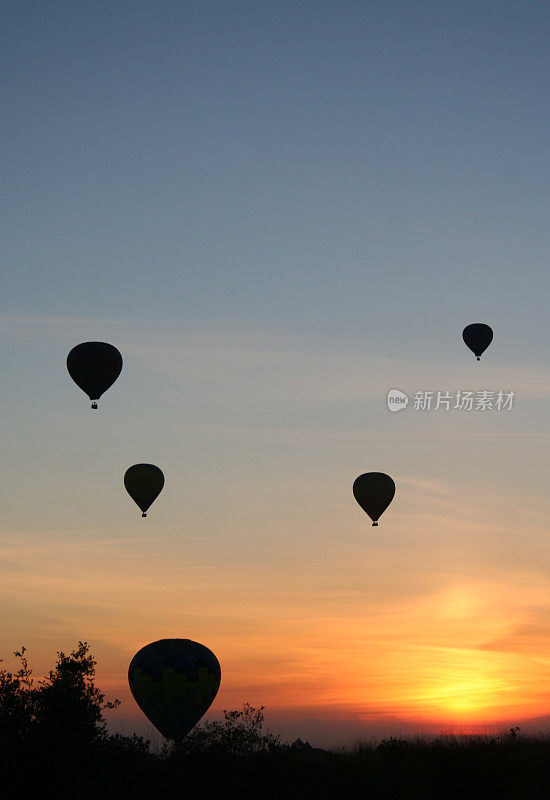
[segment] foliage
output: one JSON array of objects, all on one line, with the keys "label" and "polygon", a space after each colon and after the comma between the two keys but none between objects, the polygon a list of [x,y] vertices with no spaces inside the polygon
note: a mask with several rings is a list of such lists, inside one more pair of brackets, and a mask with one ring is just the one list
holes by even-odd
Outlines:
[{"label": "foliage", "polygon": [[262,753],[272,753],[283,748],[280,738],[269,731],[264,732],[264,706],[256,708],[245,702],[241,710],[223,711],[224,721],[207,721],[196,726],[185,738],[180,748],[181,752],[187,755],[205,754],[240,758]]},{"label": "foliage", "polygon": [[22,646],[21,651],[15,651],[15,655],[20,661],[20,667],[14,674],[4,669],[0,670],[0,746],[5,747],[14,742],[27,739],[30,734],[33,719],[31,702],[33,687],[33,681],[25,654],[26,648]]},{"label": "foliage", "polygon": [[12,748],[18,743],[29,746],[40,741],[42,750],[46,746],[50,750],[60,746],[73,750],[99,741],[107,735],[103,711],[118,707],[120,700],[106,702],[104,696],[94,684],[96,662],[89,652],[89,644],[81,641],[76,649],[68,655],[61,651],[57,653],[58,658],[54,669],[50,670],[47,677],[35,682],[28,664],[25,647],[14,653],[21,665],[15,673],[4,669],[0,670],[0,746]]},{"label": "foliage", "polygon": [[89,652],[89,644],[80,641],[78,647],[68,655],[58,651],[58,660],[55,667],[33,692],[33,709],[39,737],[48,736],[57,741],[70,741],[73,748],[95,741],[106,736],[106,723],[103,717],[103,710],[116,708],[121,701],[105,702],[104,696],[94,684],[96,662]]}]

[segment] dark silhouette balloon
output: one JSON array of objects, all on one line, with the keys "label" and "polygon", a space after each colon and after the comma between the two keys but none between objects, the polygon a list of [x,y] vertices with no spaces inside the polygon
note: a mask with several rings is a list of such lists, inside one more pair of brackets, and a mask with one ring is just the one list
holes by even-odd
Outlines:
[{"label": "dark silhouette balloon", "polygon": [[70,376],[75,382],[89,397],[92,402],[91,407],[97,409],[97,401],[101,396],[114,382],[120,374],[123,363],[121,354],[113,345],[102,342],[85,342],[74,347],[67,356],[67,366]]},{"label": "dark silhouette balloon", "polygon": [[143,513],[141,517],[147,517],[146,513],[148,509],[161,492],[165,481],[163,473],[160,468],[155,465],[144,463],[131,466],[126,472],[124,476],[124,485],[129,494],[136,503]]},{"label": "dark silhouette balloon", "polygon": [[395,493],[395,484],[392,478],[385,473],[375,472],[361,474],[354,482],[353,487],[353,492],[355,499],[372,520],[373,526],[377,526],[379,517],[384,512],[391,502]]},{"label": "dark silhouette balloon", "polygon": [[180,742],[208,710],[218,691],[221,679],[221,668],[216,656],[205,646],[188,639],[163,639],[147,645],[137,652],[129,665],[128,678],[132,693],[139,707],[164,737]]},{"label": "dark silhouette balloon", "polygon": [[476,355],[478,362],[483,353],[491,343],[493,336],[493,332],[490,326],[483,323],[474,323],[465,327],[462,334],[464,342],[468,347]]}]

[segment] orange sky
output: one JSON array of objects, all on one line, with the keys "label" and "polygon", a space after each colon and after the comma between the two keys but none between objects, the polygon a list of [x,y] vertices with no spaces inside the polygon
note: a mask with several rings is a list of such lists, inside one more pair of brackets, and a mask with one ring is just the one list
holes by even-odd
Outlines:
[{"label": "orange sky", "polygon": [[[222,663],[222,687],[213,709],[239,707],[244,701],[267,706],[269,712],[296,721],[308,715],[351,721],[349,731],[357,731],[363,722],[367,732],[410,725],[480,725],[545,714],[550,707],[547,685],[550,674],[550,632],[546,582],[519,569],[462,580],[454,574],[426,592],[415,589],[407,596],[402,584],[415,559],[384,575],[392,556],[381,552],[370,565],[373,529],[359,516],[356,527],[361,536],[348,550],[349,575],[344,575],[342,555],[312,553],[309,576],[291,563],[283,575],[280,564],[242,565],[237,574],[220,563],[185,564],[186,558],[148,536],[138,554],[127,553],[128,542],[113,542],[104,534],[97,534],[95,543],[74,531],[74,542],[48,546],[31,537],[18,537],[2,548],[3,561],[12,565],[2,582],[2,594],[13,610],[3,630],[4,648],[28,644],[33,664],[45,667],[52,662],[56,648],[70,649],[80,636],[89,640],[98,661],[99,686],[124,700],[123,708],[112,716],[113,721],[140,718],[126,685],[126,668],[132,653],[152,639],[180,635],[208,644]],[[375,536],[396,536],[389,511]]]},{"label": "orange sky", "polygon": [[[14,405],[5,444],[9,459],[0,545],[1,653],[9,667],[11,651],[25,644],[37,675],[49,668],[58,649],[69,650],[81,639],[89,641],[98,662],[98,685],[124,700],[112,723],[142,726],[142,716],[127,690],[128,661],[144,644],[165,637],[191,638],[211,648],[222,665],[222,685],[212,713],[247,702],[265,705],[277,729],[326,741],[372,732],[456,725],[477,726],[550,714],[550,554],[544,472],[548,439],[537,431],[548,389],[544,369],[517,369],[518,406],[507,415],[389,413],[384,406],[385,386],[434,387],[433,363],[372,363],[366,355],[342,356],[341,376],[319,400],[315,396],[339,361],[335,354],[343,343],[294,340],[290,377],[285,359],[288,339],[239,337],[223,374],[228,339],[194,336],[193,345],[203,353],[187,370],[185,332],[143,347],[144,333],[123,340],[126,371],[136,377],[151,369],[156,378],[136,394],[128,382],[112,389],[96,416],[71,383],[38,409],[29,399]],[[389,472],[397,484],[395,499],[375,529],[352,497],[353,478],[371,469]],[[145,460],[162,466],[166,485],[145,520],[121,486],[126,466]],[[200,417],[212,399],[212,375],[223,381],[236,371],[249,388],[240,395],[232,423]],[[88,339],[79,325],[69,332],[50,322],[41,335],[57,358],[65,343]],[[441,366],[442,386],[465,385],[472,368],[461,363]],[[486,386],[510,385],[504,366],[483,365]],[[285,394],[300,372],[300,400],[285,401]],[[174,399],[196,394],[195,405],[184,415]],[[181,344],[184,362],[169,363]],[[43,367],[55,377],[54,359]],[[261,413],[272,421],[261,425]]]}]

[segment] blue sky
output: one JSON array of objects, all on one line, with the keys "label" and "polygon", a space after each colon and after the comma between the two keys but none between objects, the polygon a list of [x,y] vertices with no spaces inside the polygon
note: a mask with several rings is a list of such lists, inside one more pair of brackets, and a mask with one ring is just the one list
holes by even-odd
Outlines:
[{"label": "blue sky", "polygon": [[[2,298],[8,313],[147,319],[198,319],[261,323],[274,330],[361,337],[389,355],[397,344],[416,350],[430,346],[437,328],[466,320],[489,319],[526,332],[532,342],[528,353],[540,352],[534,310],[542,312],[547,283],[548,80],[550,15],[546,4],[426,2],[274,3],[57,3],[50,6],[21,2],[5,11],[3,105],[8,112],[2,133],[8,284]],[[514,352],[525,355],[524,341]]]},{"label": "blue sky", "polygon": [[[125,666],[138,648],[161,635],[195,638],[212,647],[228,670],[220,703],[300,704],[286,688],[326,663],[326,630],[343,631],[342,651],[354,653],[358,620],[365,616],[359,648],[394,655],[407,635],[397,617],[410,612],[412,633],[429,628],[423,615],[448,606],[452,628],[458,604],[463,611],[465,671],[470,650],[504,638],[521,662],[525,626],[538,624],[520,682],[543,686],[550,675],[550,620],[547,542],[548,267],[550,11],[546,3],[387,2],[202,2],[20,3],[5,6],[1,49],[3,262],[2,333],[5,480],[2,499],[3,597],[12,621],[0,643],[5,653],[25,642],[47,667],[55,650],[87,637],[107,665],[103,678],[123,692]],[[404,390],[515,389],[518,403],[510,414],[388,414],[384,398],[390,387]],[[124,371],[95,414],[65,371],[66,354],[78,342],[98,339],[115,343],[124,355]],[[396,498],[375,538],[350,494],[354,477],[367,470],[386,471],[397,480]],[[147,519],[147,529],[121,487],[125,469],[140,460],[164,468],[167,484]],[[495,339],[479,365],[460,339],[465,324],[479,321],[493,325]],[[278,695],[268,671],[291,636]],[[366,674],[365,698],[380,689],[365,657],[350,686]],[[399,675],[380,701],[387,711],[407,681]],[[495,628],[468,639],[480,616],[495,620]],[[319,637],[304,656],[302,643],[318,625]],[[302,687],[304,708],[317,702],[309,684]],[[422,656],[410,660],[423,682]],[[501,663],[502,681],[517,667]],[[547,699],[530,697],[525,713]],[[248,679],[256,668],[267,684]]]}]

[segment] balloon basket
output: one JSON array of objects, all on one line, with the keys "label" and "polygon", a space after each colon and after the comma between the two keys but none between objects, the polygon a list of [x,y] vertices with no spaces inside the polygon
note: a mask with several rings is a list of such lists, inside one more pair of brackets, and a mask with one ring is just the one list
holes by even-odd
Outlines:
[{"label": "balloon basket", "polygon": [[97,409],[98,407],[97,402],[93,401],[91,404],[91,409]]},{"label": "balloon basket", "polygon": [[144,511],[142,514],[142,518],[148,517],[147,516],[147,515]]},{"label": "balloon basket", "polygon": [[378,526],[378,522],[373,522],[372,525],[373,527],[377,527]]}]

